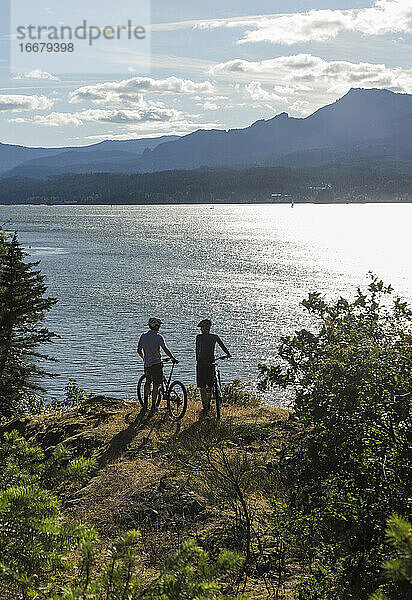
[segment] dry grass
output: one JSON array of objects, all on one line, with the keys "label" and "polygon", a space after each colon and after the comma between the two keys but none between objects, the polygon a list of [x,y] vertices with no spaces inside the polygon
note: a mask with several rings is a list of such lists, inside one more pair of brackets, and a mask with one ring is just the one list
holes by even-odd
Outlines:
[{"label": "dry grass", "polygon": [[[137,528],[143,533],[139,561],[145,579],[153,578],[156,564],[185,538],[193,536],[214,554],[223,547],[238,549],[239,543],[235,514],[237,503],[225,500],[217,487],[214,499],[206,498],[201,486],[198,466],[203,453],[218,450],[230,457],[241,457],[256,470],[251,478],[253,484],[244,492],[259,539],[263,544],[270,528],[270,521],[273,511],[269,496],[277,486],[266,466],[271,449],[281,444],[290,433],[291,425],[287,420],[288,411],[265,406],[254,407],[224,406],[221,422],[217,422],[213,417],[199,421],[200,403],[192,394],[187,413],[182,423],[172,422],[163,407],[150,418],[143,418],[138,403],[97,397],[76,409],[60,415],[45,415],[8,424],[8,429],[17,428],[35,443],[49,449],[63,442],[73,448],[77,453],[96,456],[97,466],[92,478],[87,485],[67,500],[67,515],[70,520],[79,519],[96,527],[106,544],[126,529]],[[248,580],[245,591],[252,598],[271,597],[267,583],[257,572]],[[257,538],[252,541],[252,550],[257,552]],[[281,598],[290,598],[286,588]]]}]

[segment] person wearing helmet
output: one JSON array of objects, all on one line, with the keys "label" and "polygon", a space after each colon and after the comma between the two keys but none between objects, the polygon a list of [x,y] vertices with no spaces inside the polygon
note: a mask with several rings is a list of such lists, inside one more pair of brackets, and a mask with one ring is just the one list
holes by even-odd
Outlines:
[{"label": "person wearing helmet", "polygon": [[167,346],[163,337],[159,332],[162,321],[157,318],[153,317],[148,320],[149,331],[141,335],[138,344],[138,353],[144,361],[144,368],[146,377],[146,381],[144,391],[144,402],[147,407],[152,383],[153,383],[152,400],[152,410],[155,410],[159,386],[162,384],[163,376],[163,369],[160,350],[162,348],[175,364],[179,362],[174,356]]},{"label": "person wearing helmet", "polygon": [[213,386],[214,373],[215,347],[217,343],[229,359],[232,356],[218,335],[210,333],[212,323],[210,319],[203,319],[197,326],[201,329],[201,333],[196,336],[196,367],[197,385],[200,389],[201,398],[203,409],[203,414],[207,414],[210,408],[211,394]]}]

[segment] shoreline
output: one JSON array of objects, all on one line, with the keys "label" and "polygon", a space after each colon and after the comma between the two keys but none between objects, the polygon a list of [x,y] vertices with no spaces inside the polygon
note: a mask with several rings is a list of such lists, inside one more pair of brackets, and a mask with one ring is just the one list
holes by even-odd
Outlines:
[{"label": "shoreline", "polygon": [[[215,200],[200,202],[159,202],[143,203],[139,202],[131,203],[88,203],[84,202],[78,203],[73,202],[71,203],[61,202],[51,203],[34,203],[18,202],[7,204],[0,204],[1,208],[13,206],[26,206],[30,207],[45,206],[55,206],[80,207],[84,206],[107,207],[124,206],[122,207],[145,206],[203,206],[216,205],[220,206],[225,205],[272,205],[291,206],[292,202],[272,201],[253,201]],[[412,204],[412,198],[406,199],[393,200],[395,199],[383,200],[376,199],[357,201],[338,200],[332,201],[294,200],[293,205],[353,205],[376,204]]]}]

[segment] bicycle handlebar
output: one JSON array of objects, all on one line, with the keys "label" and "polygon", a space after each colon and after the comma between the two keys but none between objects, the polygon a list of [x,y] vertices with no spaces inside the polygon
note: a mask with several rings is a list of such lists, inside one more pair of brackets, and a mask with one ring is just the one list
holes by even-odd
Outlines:
[{"label": "bicycle handlebar", "polygon": [[[230,356],[224,355],[225,356],[220,356],[215,358],[214,362],[218,361],[219,360],[223,360],[231,358]],[[165,363],[172,361],[173,360],[169,357],[167,357],[162,359],[162,362]]]}]

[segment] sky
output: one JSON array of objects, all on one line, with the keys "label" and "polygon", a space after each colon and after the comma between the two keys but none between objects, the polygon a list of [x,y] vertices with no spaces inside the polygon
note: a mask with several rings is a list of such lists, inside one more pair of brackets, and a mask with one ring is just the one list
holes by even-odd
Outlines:
[{"label": "sky", "polygon": [[[238,0],[198,2],[189,1],[151,0],[91,0],[86,4],[80,0],[63,3],[57,0],[0,0],[0,142],[30,146],[84,146],[108,139],[132,139],[172,134],[183,135],[199,129],[224,129],[245,127],[259,119],[268,119],[284,111],[294,117],[303,118],[344,95],[352,87],[388,89],[398,93],[412,93],[412,2],[408,0],[271,0]],[[118,40],[98,39],[91,44],[74,40],[74,52],[37,54],[19,51],[16,25],[81,25],[84,19],[100,27],[122,25],[129,19],[144,27],[145,39]],[[137,8],[131,15],[130,4]],[[70,7],[70,15],[61,7]]]}]

